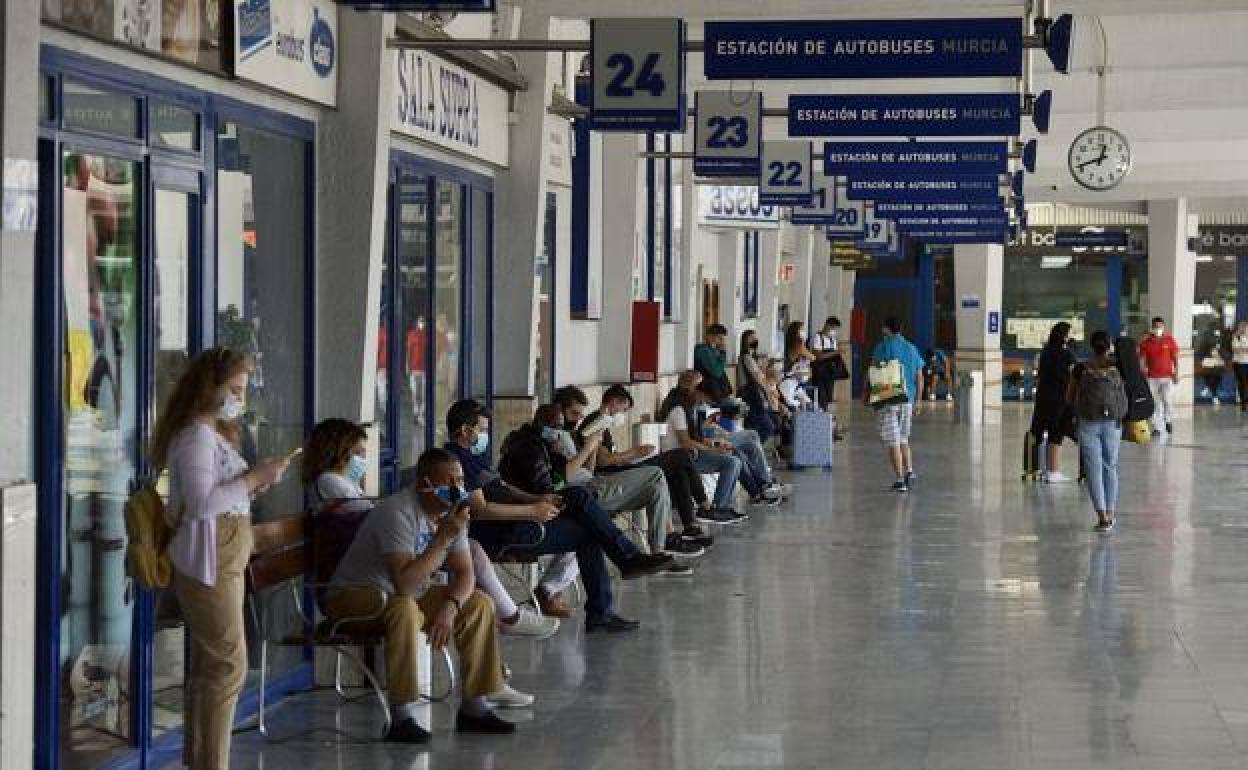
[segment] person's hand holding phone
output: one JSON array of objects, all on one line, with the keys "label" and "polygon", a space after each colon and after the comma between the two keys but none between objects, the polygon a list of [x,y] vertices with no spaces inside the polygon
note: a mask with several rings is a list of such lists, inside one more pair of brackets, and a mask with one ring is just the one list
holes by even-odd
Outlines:
[{"label": "person's hand holding phone", "polygon": [[251,490],[253,494],[260,494],[266,491],[274,485],[280,482],[289,465],[292,456],[267,458],[258,462],[249,472]]},{"label": "person's hand holding phone", "polygon": [[536,522],[543,524],[552,520],[558,516],[560,512],[560,508],[549,502],[542,501],[531,504],[531,519]]},{"label": "person's hand holding phone", "polygon": [[448,546],[466,530],[470,520],[470,506],[466,500],[458,504],[440,520],[434,538],[437,545],[443,548]]}]

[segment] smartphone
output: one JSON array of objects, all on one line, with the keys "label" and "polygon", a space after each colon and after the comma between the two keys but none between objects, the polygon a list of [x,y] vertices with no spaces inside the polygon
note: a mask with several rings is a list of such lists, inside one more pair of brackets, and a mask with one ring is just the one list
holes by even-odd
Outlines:
[{"label": "smartphone", "polygon": [[285,458],[286,462],[291,462],[302,454],[304,450],[302,447],[296,447],[287,454]]}]

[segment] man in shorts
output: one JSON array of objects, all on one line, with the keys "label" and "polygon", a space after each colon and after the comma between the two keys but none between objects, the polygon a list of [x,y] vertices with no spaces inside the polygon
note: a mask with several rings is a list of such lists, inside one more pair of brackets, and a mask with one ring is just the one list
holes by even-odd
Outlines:
[{"label": "man in shorts", "polygon": [[[882,442],[887,447],[896,476],[892,489],[900,493],[908,492],[916,479],[909,442],[913,416],[919,412],[923,396],[923,373],[924,361],[917,348],[902,335],[900,321],[894,317],[889,317],[883,322],[881,339],[871,353],[871,365],[877,365],[896,359],[901,365],[908,403],[881,406],[875,411]],[[866,398],[869,404],[870,391],[868,387]]]}]

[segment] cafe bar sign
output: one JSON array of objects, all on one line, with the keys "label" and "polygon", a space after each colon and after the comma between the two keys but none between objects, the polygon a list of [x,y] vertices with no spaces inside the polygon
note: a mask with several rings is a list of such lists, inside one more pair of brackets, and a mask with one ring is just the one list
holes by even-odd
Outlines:
[{"label": "cafe bar sign", "polygon": [[390,126],[395,133],[428,142],[482,161],[505,167],[509,161],[508,147],[509,99],[504,89],[434,55],[418,50],[396,51],[396,77],[395,105]]}]

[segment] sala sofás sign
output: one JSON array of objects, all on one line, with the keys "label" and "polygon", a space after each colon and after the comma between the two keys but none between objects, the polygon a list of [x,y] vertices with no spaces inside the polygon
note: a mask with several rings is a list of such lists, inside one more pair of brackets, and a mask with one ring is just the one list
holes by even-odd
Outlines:
[{"label": "sala sof\u00e1s sign", "polygon": [[425,141],[500,166],[508,165],[508,96],[505,90],[435,56],[415,50],[398,52],[396,56],[396,91],[392,130],[400,134]]}]

